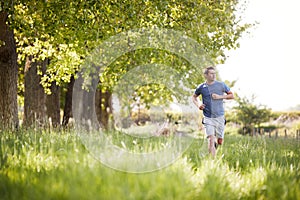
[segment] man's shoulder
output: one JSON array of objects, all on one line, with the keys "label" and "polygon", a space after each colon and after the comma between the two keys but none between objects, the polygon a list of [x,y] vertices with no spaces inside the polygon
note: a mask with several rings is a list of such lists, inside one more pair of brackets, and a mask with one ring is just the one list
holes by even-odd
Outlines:
[{"label": "man's shoulder", "polygon": [[197,88],[201,89],[207,87],[207,85],[204,81],[203,83],[199,84]]}]

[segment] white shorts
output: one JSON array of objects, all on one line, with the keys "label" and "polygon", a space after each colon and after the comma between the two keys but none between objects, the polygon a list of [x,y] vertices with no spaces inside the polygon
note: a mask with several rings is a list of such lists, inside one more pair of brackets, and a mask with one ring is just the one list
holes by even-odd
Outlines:
[{"label": "white shorts", "polygon": [[205,132],[207,136],[209,136],[213,135],[218,137],[219,138],[224,138],[225,123],[225,119],[224,116],[220,116],[222,117],[212,118],[204,117],[203,119],[203,123],[205,128]]}]

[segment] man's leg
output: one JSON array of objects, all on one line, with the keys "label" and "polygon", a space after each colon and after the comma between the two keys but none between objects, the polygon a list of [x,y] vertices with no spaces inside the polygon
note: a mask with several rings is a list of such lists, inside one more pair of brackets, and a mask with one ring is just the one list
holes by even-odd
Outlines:
[{"label": "man's leg", "polygon": [[218,145],[222,145],[224,139],[225,123],[225,119],[222,117],[218,119],[218,123],[216,124],[218,124],[216,128],[217,143]]},{"label": "man's leg", "polygon": [[208,138],[208,149],[211,155],[214,157],[216,153],[215,142],[215,136],[213,135],[209,135]]},{"label": "man's leg", "polygon": [[205,127],[205,131],[208,141],[208,150],[210,154],[214,157],[216,152],[215,143],[215,135],[216,129],[215,131],[215,126],[211,124],[208,122],[207,121],[204,125]]}]

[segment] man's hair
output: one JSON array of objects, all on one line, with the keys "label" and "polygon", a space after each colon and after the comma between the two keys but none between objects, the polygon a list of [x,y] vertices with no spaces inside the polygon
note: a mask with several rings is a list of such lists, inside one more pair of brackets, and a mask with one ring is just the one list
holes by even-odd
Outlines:
[{"label": "man's hair", "polygon": [[209,66],[211,67],[207,67],[204,71],[204,74],[208,74],[209,70],[214,70],[216,69],[212,66]]}]

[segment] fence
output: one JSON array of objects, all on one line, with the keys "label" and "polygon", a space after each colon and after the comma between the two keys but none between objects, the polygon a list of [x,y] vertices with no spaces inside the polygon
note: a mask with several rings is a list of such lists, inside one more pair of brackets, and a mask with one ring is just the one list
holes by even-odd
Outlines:
[{"label": "fence", "polygon": [[270,138],[276,138],[281,137],[288,138],[293,138],[300,139],[300,129],[294,130],[286,129],[280,130],[276,129],[272,130],[266,130],[262,128],[253,128],[251,133],[249,134],[252,136],[268,136]]}]

